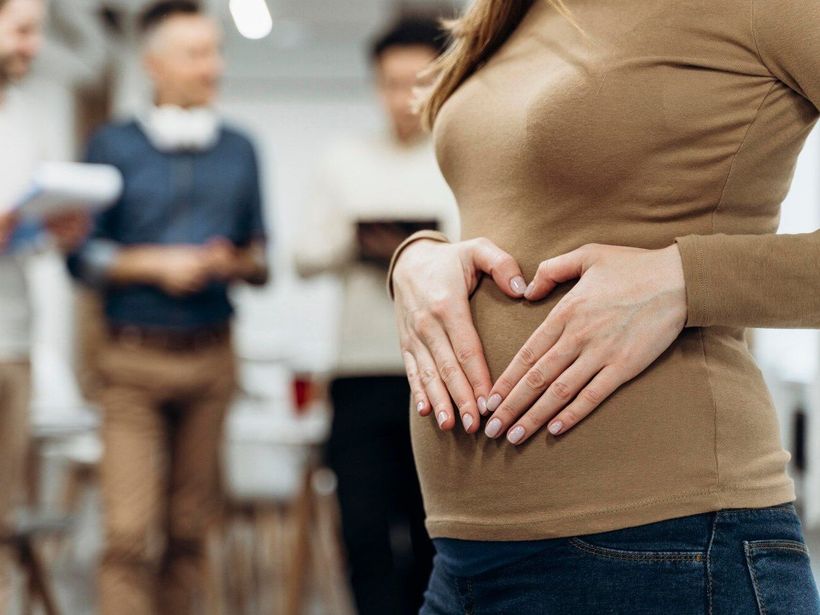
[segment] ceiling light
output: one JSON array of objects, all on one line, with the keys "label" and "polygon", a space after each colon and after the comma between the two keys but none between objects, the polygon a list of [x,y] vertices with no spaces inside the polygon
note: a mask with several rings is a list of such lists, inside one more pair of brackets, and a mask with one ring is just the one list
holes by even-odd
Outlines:
[{"label": "ceiling light", "polygon": [[241,35],[249,39],[254,40],[264,38],[272,31],[273,23],[271,15],[265,0],[230,0],[229,8],[236,26]]}]

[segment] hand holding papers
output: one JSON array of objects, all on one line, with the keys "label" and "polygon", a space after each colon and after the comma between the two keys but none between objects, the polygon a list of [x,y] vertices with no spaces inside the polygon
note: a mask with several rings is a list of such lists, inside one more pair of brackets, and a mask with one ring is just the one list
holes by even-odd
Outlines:
[{"label": "hand holding papers", "polygon": [[15,206],[15,210],[22,219],[42,219],[69,211],[85,211],[91,213],[104,209],[114,203],[121,194],[123,182],[120,172],[114,166],[80,163],[48,162],[40,165],[34,175],[29,189]]},{"label": "hand holding papers", "polygon": [[123,181],[120,173],[114,166],[76,163],[48,162],[40,165],[34,174],[29,188],[10,210],[1,216],[10,225],[5,234],[0,234],[0,253],[16,253],[31,250],[48,243],[49,234],[60,249],[70,250],[82,241],[88,229],[90,214],[101,210],[113,204],[120,197]]}]

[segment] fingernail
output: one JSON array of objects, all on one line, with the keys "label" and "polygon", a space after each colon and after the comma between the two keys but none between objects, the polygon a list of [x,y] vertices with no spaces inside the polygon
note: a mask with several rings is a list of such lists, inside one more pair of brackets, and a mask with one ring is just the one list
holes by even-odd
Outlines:
[{"label": "fingernail", "polygon": [[519,276],[515,276],[510,282],[511,289],[516,293],[520,295],[523,295],[526,289],[526,283],[523,277]]},{"label": "fingernail", "polygon": [[535,286],[534,282],[533,282],[528,285],[526,290],[524,294],[527,298],[531,295],[535,288]]},{"label": "fingernail", "polygon": [[485,434],[487,437],[494,438],[500,433],[502,427],[501,422],[498,418],[492,418],[488,423],[485,429]]},{"label": "fingernail", "polygon": [[473,423],[473,418],[470,414],[465,414],[462,418],[463,423],[464,427],[465,430],[469,430]]},{"label": "fingernail", "polygon": [[439,426],[443,426],[443,425],[447,420],[448,416],[446,412],[442,411],[438,414],[438,418],[437,416]]},{"label": "fingernail", "polygon": [[425,406],[425,404],[423,401],[419,401],[416,406],[417,412],[422,412]]},{"label": "fingernail", "polygon": [[492,412],[496,410],[502,401],[502,397],[498,394],[493,394],[487,402],[487,411]]},{"label": "fingernail", "polygon": [[525,429],[521,426],[517,426],[508,433],[507,438],[510,443],[515,444],[521,440],[525,434]]},{"label": "fingernail", "polygon": [[549,430],[551,434],[556,435],[560,432],[563,427],[563,425],[561,421],[557,421],[549,425],[548,430]]},{"label": "fingernail", "polygon": [[477,403],[479,411],[481,415],[486,415],[488,411],[487,406],[487,400],[482,396],[478,398]]}]

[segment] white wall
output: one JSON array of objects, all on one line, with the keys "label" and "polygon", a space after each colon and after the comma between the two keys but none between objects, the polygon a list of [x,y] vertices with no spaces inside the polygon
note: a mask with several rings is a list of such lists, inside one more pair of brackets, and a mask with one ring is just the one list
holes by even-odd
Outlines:
[{"label": "white wall", "polygon": [[241,291],[237,294],[240,310],[238,337],[244,351],[254,354],[276,352],[276,346],[286,347],[295,367],[315,371],[323,371],[332,361],[336,348],[335,323],[338,287],[327,277],[307,282],[296,278],[292,268],[293,243],[308,185],[318,157],[329,141],[344,133],[378,130],[381,116],[365,92],[351,98],[316,100],[244,100],[239,97],[226,99],[222,105],[227,115],[250,132],[257,143],[262,161],[268,220],[273,232],[274,283],[262,291]]},{"label": "white wall", "polygon": [[[820,378],[820,333],[816,330],[789,330],[761,329],[756,332],[756,355],[766,371],[784,380],[802,383],[808,383]],[[815,129],[799,159],[791,191],[783,205],[779,233],[799,233],[812,232],[820,227],[820,129]],[[820,292],[820,289],[807,289],[807,292]]]}]

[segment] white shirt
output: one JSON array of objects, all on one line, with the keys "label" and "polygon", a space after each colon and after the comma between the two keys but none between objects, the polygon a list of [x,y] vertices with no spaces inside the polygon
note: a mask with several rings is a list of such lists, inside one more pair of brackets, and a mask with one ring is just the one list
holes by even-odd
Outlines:
[{"label": "white shirt", "polygon": [[[30,124],[24,101],[16,90],[7,90],[0,101],[0,211],[7,211],[27,188],[38,160],[39,149],[35,142],[33,126]],[[0,255],[0,361],[27,359],[30,353],[30,341],[31,311],[23,261],[18,256]]]},{"label": "white shirt", "polygon": [[361,376],[400,375],[404,373],[393,306],[386,292],[386,271],[378,266],[364,264],[358,261],[357,222],[371,220],[438,220],[440,230],[456,241],[459,233],[458,214],[454,198],[441,174],[429,138],[410,146],[400,144],[387,135],[337,143],[326,152],[313,182],[295,255],[297,269],[304,275],[334,271],[341,277],[343,285],[343,301],[340,323],[337,376]]}]

